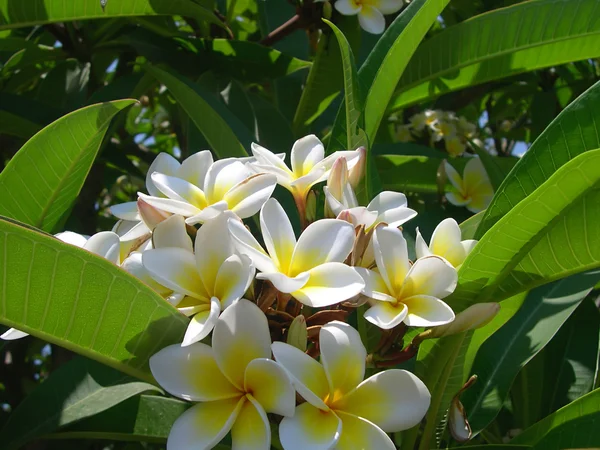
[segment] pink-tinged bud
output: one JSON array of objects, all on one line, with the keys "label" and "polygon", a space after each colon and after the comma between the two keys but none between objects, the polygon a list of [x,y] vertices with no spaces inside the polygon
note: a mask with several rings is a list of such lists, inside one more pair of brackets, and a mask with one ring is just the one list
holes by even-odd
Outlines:
[{"label": "pink-tinged bud", "polygon": [[298,315],[300,316],[295,317],[290,326],[288,330],[287,343],[305,352],[307,348],[307,342],[308,334],[306,320],[303,315]]},{"label": "pink-tinged bud", "polygon": [[471,306],[456,315],[455,320],[449,324],[436,327],[431,329],[431,334],[427,337],[436,338],[451,335],[479,328],[490,322],[500,310],[500,305],[497,303],[479,303]]},{"label": "pink-tinged bud", "polygon": [[349,210],[345,210],[341,212],[337,217],[338,220],[342,220],[351,223],[353,223],[353,217],[350,211]]},{"label": "pink-tinged bud", "polygon": [[366,165],[367,151],[365,147],[359,147],[357,150],[359,153],[358,161],[352,168],[349,172],[348,181],[352,187],[352,188],[356,189],[359,184],[363,178],[365,174],[366,170]]},{"label": "pink-tinged bud", "polygon": [[343,200],[342,199],[343,193],[345,187],[348,182],[348,169],[347,162],[345,158],[339,157],[334,163],[330,172],[327,182],[327,186],[330,193],[333,197],[339,201]]},{"label": "pink-tinged bud", "polygon": [[152,230],[161,222],[172,215],[172,214],[161,210],[154,207],[147,203],[143,200],[140,197],[137,201],[137,205],[140,216],[148,228]]}]

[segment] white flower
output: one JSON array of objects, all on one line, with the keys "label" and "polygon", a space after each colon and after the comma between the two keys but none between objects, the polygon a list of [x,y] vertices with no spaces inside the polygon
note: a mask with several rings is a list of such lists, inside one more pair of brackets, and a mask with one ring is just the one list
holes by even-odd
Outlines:
[{"label": "white flower", "polygon": [[478,157],[474,157],[469,160],[465,167],[462,178],[454,168],[446,161],[444,163],[445,170],[454,190],[445,194],[448,201],[455,206],[464,206],[473,213],[477,213],[487,208],[493,196],[494,191],[488,176],[482,163]]},{"label": "white flower", "polygon": [[276,185],[276,177],[268,174],[256,174],[250,169],[248,164],[233,158],[224,159],[214,162],[210,151],[206,150],[195,154],[184,160],[173,175],[155,171],[149,174],[152,185],[161,195],[139,193],[140,198],[157,209],[187,217],[186,222],[190,224],[201,223],[214,217],[224,211],[230,210],[242,219],[254,215],[271,195]]},{"label": "white flower", "polygon": [[462,137],[456,136],[452,136],[444,139],[446,151],[448,152],[448,154],[454,157],[462,155],[466,149],[466,145]]},{"label": "white flower", "polygon": [[391,329],[403,322],[408,326],[427,327],[442,325],[454,321],[454,314],[451,308],[441,300],[453,292],[457,283],[457,272],[446,260],[437,256],[427,256],[419,259],[411,266],[408,257],[406,241],[398,229],[389,227],[381,227],[374,230],[373,245],[378,272],[362,268],[354,268],[363,278],[366,285],[363,293],[372,299],[372,307],[364,313],[367,320],[383,329]]},{"label": "white flower", "polygon": [[303,304],[314,307],[328,306],[348,299],[358,294],[364,285],[360,276],[350,267],[342,263],[352,251],[354,239],[354,229],[349,223],[334,219],[324,219],[313,223],[307,227],[297,241],[291,224],[285,212],[276,199],[269,199],[261,210],[260,216],[261,230],[268,254],[239,220],[229,220],[229,227],[239,252],[250,257],[261,273],[257,274],[258,279],[269,280],[280,292],[289,293]]},{"label": "white flower", "polygon": [[270,450],[271,432],[267,413],[289,416],[294,415],[295,393],[287,372],[277,363],[271,359],[271,340],[266,317],[257,306],[243,298],[225,311],[217,321],[213,334],[212,347],[198,342],[185,348],[175,344],[165,348],[150,358],[150,367],[153,375],[161,386],[171,394],[185,400],[200,402],[189,409],[178,418],[171,429],[167,443],[167,450],[202,449],[213,449],[230,431],[234,448]]},{"label": "white flower", "polygon": [[[185,334],[182,346],[186,346],[201,340],[211,332],[221,311],[240,299],[248,288],[253,279],[255,270],[250,260],[246,256],[236,254],[227,226],[227,221],[234,216],[231,212],[225,212],[205,223],[198,231],[195,241],[195,255],[185,246],[178,246],[148,250],[142,253],[142,262],[144,267],[155,281],[181,295],[172,297],[171,301],[187,315],[192,317]],[[175,298],[182,302],[177,304]]]},{"label": "white flower", "polygon": [[291,151],[291,170],[281,158],[257,144],[252,143],[252,151],[257,163],[249,163],[258,173],[267,173],[275,175],[278,183],[292,193],[297,202],[304,201],[311,187],[315,184],[326,180],[333,164],[338,158],[343,157],[348,161],[348,165],[351,169],[360,161],[361,151],[338,151],[327,157],[324,156],[324,147],[320,140],[315,135],[310,135],[297,140],[294,144]]},{"label": "white flower", "polygon": [[344,15],[358,15],[359,25],[366,31],[373,34],[382,34],[385,28],[385,21],[384,14],[392,14],[400,10],[403,6],[403,0],[337,0],[334,5],[337,11]]},{"label": "white flower", "polygon": [[285,417],[280,425],[279,436],[284,450],[327,449],[334,448],[342,450],[361,449],[392,450],[396,448],[386,433],[405,430],[419,423],[424,416],[430,404],[430,395],[425,385],[416,377],[407,371],[394,369],[384,371],[364,380],[366,351],[357,331],[348,324],[333,320],[320,330],[319,341],[321,364],[291,345],[279,342],[273,343],[272,348],[275,358],[288,372],[297,391],[306,401],[298,406],[293,417]]},{"label": "white flower", "polygon": [[[64,242],[70,244],[88,251],[104,258],[115,264],[119,265],[120,261],[120,243],[119,238],[115,233],[108,231],[100,232],[93,235],[91,237],[68,231],[55,234],[55,237]],[[7,340],[16,340],[28,336],[28,333],[23,332],[14,328],[10,328],[4,333],[0,335],[0,339]]]},{"label": "white flower", "polygon": [[461,240],[461,231],[457,222],[453,218],[448,218],[439,223],[432,235],[429,247],[425,242],[420,232],[417,227],[416,243],[415,247],[417,259],[427,256],[436,255],[444,258],[457,269],[464,261],[467,256],[478,242],[477,240]]},{"label": "white flower", "polygon": [[366,207],[359,207],[353,190],[348,180],[348,170],[345,160],[338,158],[333,167],[327,185],[323,188],[326,196],[327,205],[334,215],[351,223],[356,227],[362,225],[368,230],[382,223],[395,227],[400,226],[417,215],[417,212],[407,207],[407,200],[405,194],[389,191],[380,192]]}]

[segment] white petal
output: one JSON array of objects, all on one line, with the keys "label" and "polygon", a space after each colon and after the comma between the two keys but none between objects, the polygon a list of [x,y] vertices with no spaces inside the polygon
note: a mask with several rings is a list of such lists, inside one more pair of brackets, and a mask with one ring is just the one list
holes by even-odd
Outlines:
[{"label": "white petal", "polygon": [[324,412],[307,403],[303,403],[297,407],[293,417],[285,417],[279,425],[279,437],[283,447],[286,450],[326,450],[334,448],[342,431],[342,425],[341,421],[333,411]]},{"label": "white petal", "polygon": [[271,347],[276,361],[284,367],[290,377],[295,388],[299,395],[312,405],[322,410],[329,410],[323,400],[329,395],[329,388],[328,381],[323,366],[314,359],[297,348],[282,342],[274,342]]},{"label": "white petal", "polygon": [[256,163],[248,166],[256,173],[259,174],[268,174],[275,175],[277,179],[277,183],[287,189],[291,191],[291,184],[294,179],[289,169],[283,170],[277,167],[270,165],[265,165]]},{"label": "white petal", "polygon": [[365,286],[362,291],[365,296],[377,300],[389,302],[395,302],[396,300],[390,293],[388,288],[382,276],[377,272],[361,267],[354,267],[354,270],[360,275],[364,282]]},{"label": "white petal", "polygon": [[437,256],[429,256],[418,259],[410,269],[402,286],[401,297],[406,298],[415,295],[426,295],[436,297],[442,299],[452,293],[456,287],[458,278],[457,273],[453,266],[445,260]]},{"label": "white petal", "polygon": [[233,426],[231,431],[232,437],[232,450],[265,450],[271,448],[271,432],[269,420],[261,404],[251,395],[249,395]]},{"label": "white petal", "polygon": [[338,219],[348,220],[355,227],[362,225],[367,229],[376,224],[378,217],[378,213],[373,211],[369,211],[366,207],[361,207],[359,206],[342,211],[338,216]]},{"label": "white petal", "polygon": [[147,196],[147,195],[138,192],[138,196],[150,205],[158,209],[174,214],[178,214],[187,217],[194,215],[200,212],[200,209],[188,202],[184,201],[167,198]]},{"label": "white petal", "polygon": [[249,257],[257,269],[267,273],[273,273],[278,271],[278,269],[270,258],[257,241],[252,234],[244,225],[240,220],[232,218],[228,219],[228,229],[233,239],[234,246],[238,252]]},{"label": "white petal", "polygon": [[218,365],[225,376],[238,388],[242,390],[245,371],[251,360],[258,358],[269,358],[271,354],[271,339],[266,316],[256,305],[245,299],[241,299],[222,312],[213,332],[212,343]]},{"label": "white petal", "polygon": [[159,172],[168,175],[174,175],[180,167],[180,163],[172,156],[166,153],[159,153],[147,171],[146,180],[146,186],[148,193],[152,196],[161,197],[161,192],[154,184],[151,177],[154,172]]},{"label": "white petal", "polygon": [[314,168],[307,174],[301,177],[296,179],[290,183],[293,192],[295,192],[299,195],[305,196],[313,185],[320,182],[325,180],[327,177],[327,173],[324,167],[320,165]]},{"label": "white petal", "polygon": [[446,192],[445,195],[446,199],[452,204],[456,206],[463,206],[467,205],[471,202],[470,198],[463,197],[460,193],[456,192]]},{"label": "white petal", "polygon": [[200,341],[210,334],[214,327],[221,311],[220,303],[217,298],[213,297],[211,299],[210,306],[203,311],[196,313],[192,318],[189,323],[181,345],[184,347]]},{"label": "white petal", "polygon": [[323,188],[325,195],[325,199],[329,208],[330,208],[333,214],[337,217],[343,210],[347,209],[347,206],[342,203],[332,195],[330,191],[326,185]]},{"label": "white petal", "polygon": [[378,269],[389,289],[389,293],[393,295],[397,298],[410,267],[409,264],[407,244],[400,230],[389,227],[380,227],[375,230],[373,236],[373,246]]},{"label": "white petal", "polygon": [[206,292],[201,280],[197,272],[195,259],[193,254],[185,250],[178,248],[151,249],[142,253],[142,263],[154,280],[166,287],[178,292],[187,294],[195,298],[205,298],[208,300]]},{"label": "white petal", "polygon": [[444,162],[444,166],[446,174],[453,187],[459,192],[463,192],[463,181],[461,177],[454,167],[452,166],[445,160]]},{"label": "white petal", "polygon": [[230,158],[217,161],[211,166],[206,176],[205,187],[204,191],[209,204],[215,203],[224,199],[227,192],[236,185],[252,175],[252,172],[242,163],[234,158]]},{"label": "white petal", "polygon": [[321,358],[330,387],[330,392],[338,396],[342,396],[354,389],[363,381],[365,372],[365,365],[367,353],[357,330],[348,324],[338,321],[332,321],[322,328],[319,335]]},{"label": "white petal", "polygon": [[337,0],[334,5],[337,11],[344,15],[354,15],[358,14],[361,9],[361,5],[354,0]]},{"label": "white petal", "polygon": [[281,272],[273,272],[269,273],[258,273],[256,277],[258,279],[265,280],[269,280],[277,290],[283,293],[293,293],[305,286],[311,275],[307,272],[301,273],[294,277],[289,277]]},{"label": "white petal", "polygon": [[171,289],[167,288],[156,282],[147,269],[143,266],[142,259],[142,252],[132,252],[122,263],[120,268],[131,274],[146,284],[161,295],[166,295],[172,292]]},{"label": "white petal", "polygon": [[432,253],[430,249],[423,238],[417,226],[416,231],[415,252],[417,258],[421,258],[425,256],[430,256]]},{"label": "white petal", "polygon": [[214,286],[214,295],[218,298],[222,305],[223,309],[228,307],[244,295],[254,277],[255,270],[250,260],[247,256],[232,255],[223,262],[218,271]]},{"label": "white petal", "polygon": [[208,149],[194,154],[185,159],[181,164],[181,166],[175,174],[179,178],[183,179],[198,187],[203,188],[205,184],[206,175],[210,167],[213,163],[213,158],[211,153]]},{"label": "white petal", "polygon": [[194,215],[187,218],[186,223],[190,225],[194,225],[200,223],[204,223],[219,216],[222,213],[228,210],[228,205],[226,201],[220,201],[208,206],[198,213]]},{"label": "white petal", "polygon": [[404,6],[404,2],[401,0],[379,0],[373,5],[380,11],[385,15],[393,14],[400,10]]},{"label": "white petal", "polygon": [[403,304],[384,301],[377,301],[374,305],[365,312],[364,316],[366,320],[382,329],[391,329],[403,322],[406,318],[409,309]]},{"label": "white petal", "polygon": [[354,227],[347,222],[336,219],[323,219],[312,223],[304,231],[297,242],[292,259],[290,274],[296,274],[310,270],[322,264],[332,262],[343,262],[352,250],[355,236]]},{"label": "white petal", "polygon": [[133,221],[139,221],[140,219],[136,201],[132,202],[128,202],[120,204],[112,205],[109,209],[112,214],[119,219]]},{"label": "white petal", "polygon": [[0,336],[0,339],[9,341],[14,340],[20,339],[29,335],[30,334],[21,331],[14,328],[10,328]]},{"label": "white petal", "polygon": [[166,196],[171,199],[189,203],[200,209],[206,207],[207,203],[205,195],[202,189],[180,178],[169,176],[156,172],[152,174],[152,179],[156,187]]},{"label": "white petal", "polygon": [[408,308],[408,313],[404,321],[408,326],[421,327],[430,327],[442,325],[452,322],[455,317],[454,313],[450,307],[444,302],[436,297],[423,295],[416,295],[402,300]]},{"label": "white petal", "polygon": [[404,370],[390,369],[383,372],[380,372],[361,383],[355,391],[347,395],[344,399],[343,411],[365,419],[380,427],[384,432],[395,432],[411,428],[420,422],[426,413],[430,403],[430,394],[423,382],[411,373]]},{"label": "white petal", "polygon": [[152,237],[154,248],[158,248],[177,247],[192,252],[193,248],[192,240],[187,233],[184,218],[179,215],[174,215],[159,223],[155,228]]},{"label": "white petal", "polygon": [[253,397],[264,409],[268,413],[272,413],[284,416],[293,416],[296,402],[295,391],[290,378],[286,371],[281,365],[270,359],[255,359],[248,364],[244,378],[244,387],[246,392],[251,392]]},{"label": "white petal", "polygon": [[103,231],[105,232],[100,232],[93,235],[89,238],[83,247],[84,249],[104,258],[115,264],[120,263],[120,242],[119,237],[116,233],[109,231]]},{"label": "white petal", "polygon": [[246,402],[245,398],[232,399],[196,404],[181,415],[172,426],[167,443],[167,450],[200,449],[212,449],[224,438],[231,429]]},{"label": "white petal", "polygon": [[63,242],[76,246],[76,247],[83,248],[90,236],[85,236],[74,232],[68,231],[58,233],[54,236]]},{"label": "white petal", "polygon": [[235,186],[225,195],[225,199],[230,209],[239,217],[243,219],[251,216],[257,213],[273,193],[277,183],[276,175],[268,174],[255,174]]},{"label": "white petal", "polygon": [[342,432],[339,441],[336,446],[336,450],[369,450],[373,449],[382,450],[395,450],[396,446],[387,434],[373,423],[363,418],[351,414],[347,414],[340,411],[337,413],[342,422]]},{"label": "white petal", "polygon": [[397,228],[416,216],[417,212],[409,208],[403,207],[391,209],[380,214],[377,218],[377,223],[385,223],[392,227]]},{"label": "white petal", "polygon": [[324,159],[324,147],[321,141],[314,135],[308,135],[294,142],[291,152],[291,166],[295,177],[299,178],[307,174],[318,164]]},{"label": "white petal", "polygon": [[129,221],[119,220],[115,225],[112,230],[114,232],[119,236],[122,242],[126,242],[135,241],[146,237],[150,238],[151,231],[146,225],[143,221]]},{"label": "white petal", "polygon": [[281,158],[273,153],[267,149],[255,143],[252,143],[251,148],[254,155],[259,165],[270,166],[277,169],[281,174],[286,173],[289,180],[292,174],[290,170],[285,164],[283,160],[285,158]]},{"label": "white petal", "polygon": [[342,263],[334,262],[330,262],[318,266],[308,271],[309,277],[305,285],[298,290],[292,292],[292,296],[305,305],[317,308],[332,305],[349,299],[360,293],[365,285],[362,278],[353,268]]},{"label": "white petal", "polygon": [[408,203],[405,195],[401,193],[390,191],[384,191],[379,194],[371,201],[367,207],[368,210],[373,211],[377,211],[381,213],[388,210],[399,208],[407,208]]},{"label": "white petal", "polygon": [[385,29],[385,19],[382,13],[377,9],[369,5],[364,5],[358,15],[359,25],[366,31],[373,34],[381,34]]},{"label": "white petal", "polygon": [[464,185],[468,187],[469,191],[475,192],[480,187],[486,187],[491,185],[490,181],[484,166],[479,157],[470,158],[465,167],[463,174]]},{"label": "white petal", "polygon": [[289,273],[290,265],[296,244],[296,240],[291,223],[283,208],[277,200],[273,198],[267,201],[261,210],[260,219],[261,229],[266,248],[273,262],[281,273]]},{"label": "white petal", "polygon": [[195,344],[185,347],[176,344],[164,348],[150,358],[149,364],[152,374],[161,386],[168,392],[175,396],[185,400],[198,401],[211,401],[238,397],[240,393],[223,375],[217,365],[213,350],[210,346],[200,343]]},{"label": "white petal", "polygon": [[479,240],[466,240],[461,242],[461,246],[462,245],[465,252],[465,258],[472,251],[477,244]]},{"label": "white petal", "polygon": [[434,255],[435,254],[443,257],[454,247],[460,246],[461,238],[461,231],[455,219],[447,218],[438,224],[432,235],[430,243],[430,248]]}]

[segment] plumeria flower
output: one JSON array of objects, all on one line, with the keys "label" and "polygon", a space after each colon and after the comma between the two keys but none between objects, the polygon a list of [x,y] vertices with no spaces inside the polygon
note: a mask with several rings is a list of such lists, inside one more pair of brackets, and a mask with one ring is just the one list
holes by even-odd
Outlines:
[{"label": "plumeria flower", "polygon": [[462,155],[466,149],[466,145],[463,138],[459,136],[452,136],[444,139],[445,146],[446,150],[450,156],[455,157]]},{"label": "plumeria flower", "polygon": [[379,194],[365,207],[359,206],[354,192],[348,180],[348,171],[345,159],[338,159],[334,164],[326,186],[323,188],[326,196],[326,204],[336,217],[351,222],[355,227],[363,225],[367,231],[381,223],[396,227],[400,226],[417,215],[417,212],[407,207],[407,200],[405,194],[389,191],[385,191]]},{"label": "plumeria flower", "polygon": [[412,126],[411,124],[405,124],[407,125],[402,125],[397,127],[396,132],[396,139],[400,142],[404,143],[414,141],[414,139],[411,132]]},{"label": "plumeria flower", "polygon": [[416,243],[415,247],[417,259],[432,255],[436,255],[445,259],[457,269],[464,261],[467,256],[478,242],[477,240],[462,240],[460,227],[456,221],[452,218],[448,218],[439,223],[432,235],[429,246],[427,245],[420,232],[417,227]]},{"label": "plumeria flower", "polygon": [[372,306],[365,312],[365,319],[383,329],[391,329],[403,322],[408,326],[423,327],[439,326],[454,321],[454,314],[451,308],[441,300],[453,292],[457,283],[457,273],[453,266],[444,259],[437,256],[428,256],[418,259],[411,267],[408,256],[407,243],[399,229],[388,227],[380,227],[375,230],[373,237],[373,245],[378,271],[356,267],[356,271],[361,274],[365,282],[363,294],[370,298]]},{"label": "plumeria flower", "polygon": [[306,401],[298,406],[293,417],[285,417],[280,424],[279,435],[284,450],[327,449],[351,450],[360,449],[395,450],[395,445],[386,433],[400,431],[413,427],[422,420],[430,404],[430,395],[425,385],[416,376],[404,370],[392,369],[378,373],[363,381],[365,373],[366,350],[357,331],[345,322],[333,321],[321,328],[319,337],[321,364],[292,345],[279,342],[272,343],[274,357],[288,372],[297,391]]},{"label": "plumeria flower", "polygon": [[[120,243],[119,238],[115,233],[108,231],[100,232],[90,236],[83,235],[68,231],[55,234],[55,237],[65,243],[70,244],[88,251],[104,258],[118,265],[120,262],[119,256],[120,252]],[[4,334],[0,335],[0,339],[7,340],[16,340],[27,336],[29,334],[14,328],[10,328]]]},{"label": "plumeria flower", "polygon": [[202,223],[227,210],[231,211],[241,218],[246,218],[256,214],[264,203],[271,195],[277,183],[276,176],[269,174],[255,174],[247,164],[232,157],[214,162],[210,151],[206,150],[197,153],[186,159],[172,175],[155,171],[149,175],[154,187],[161,195],[139,193],[140,198],[153,207],[170,213],[185,216],[188,224]]},{"label": "plumeria flower", "polygon": [[358,20],[361,27],[366,31],[373,34],[381,34],[385,29],[385,20],[384,15],[396,13],[403,7],[403,0],[337,0],[334,5],[337,11],[344,15],[358,15]]},{"label": "plumeria flower", "polygon": [[236,254],[227,226],[228,220],[236,215],[230,212],[225,212],[207,222],[198,230],[195,241],[195,254],[183,247],[159,248],[145,251],[142,255],[142,262],[144,267],[155,281],[179,294],[180,303],[175,305],[192,317],[185,334],[182,346],[187,346],[204,338],[212,331],[221,312],[241,298],[248,288],[254,277],[255,270],[250,259],[245,256]]},{"label": "plumeria flower", "polygon": [[419,132],[423,131],[426,127],[433,128],[435,123],[443,117],[443,112],[439,110],[427,110],[423,112],[415,114],[409,119],[411,124],[415,131]]},{"label": "plumeria flower", "polygon": [[494,194],[494,191],[489,178],[481,161],[477,156],[469,160],[465,167],[462,178],[454,168],[446,161],[444,163],[446,173],[453,187],[453,191],[445,194],[447,200],[452,204],[456,206],[464,206],[473,213],[477,213],[487,208]]},{"label": "plumeria flower", "polygon": [[167,450],[197,449],[212,449],[231,431],[233,448],[270,450],[271,432],[267,413],[289,416],[294,415],[295,393],[290,378],[282,367],[271,359],[271,340],[266,317],[255,304],[243,299],[225,311],[218,319],[213,332],[212,347],[199,342],[186,347],[174,345],[165,348],[150,358],[150,368],[154,377],[163,388],[176,397],[199,403],[191,407],[176,420],[170,432],[167,443]]},{"label": "plumeria flower", "polygon": [[311,307],[321,307],[335,304],[348,299],[360,293],[364,284],[360,276],[350,267],[342,263],[352,251],[354,239],[354,229],[349,223],[334,219],[323,219],[309,225],[296,241],[292,226],[283,208],[275,199],[269,199],[262,208],[260,214],[261,231],[268,254],[240,221],[233,219],[229,221],[229,227],[239,253],[249,256],[261,273],[257,274],[258,279],[269,280],[280,292],[289,293],[300,302]]},{"label": "plumeria flower", "polygon": [[252,151],[257,163],[250,164],[256,172],[274,174],[277,178],[277,182],[292,193],[297,203],[304,203],[310,188],[315,184],[326,180],[333,164],[338,158],[343,157],[348,161],[348,167],[351,169],[359,163],[362,152],[358,151],[338,151],[327,157],[324,156],[324,147],[320,140],[314,135],[310,135],[297,140],[294,144],[291,151],[291,170],[282,159],[265,148],[253,142]]}]

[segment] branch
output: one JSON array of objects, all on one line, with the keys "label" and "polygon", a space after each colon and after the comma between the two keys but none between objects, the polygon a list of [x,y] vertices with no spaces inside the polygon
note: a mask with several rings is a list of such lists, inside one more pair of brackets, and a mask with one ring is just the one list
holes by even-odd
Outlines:
[{"label": "branch", "polygon": [[295,14],[295,15],[283,24],[271,32],[263,39],[259,43],[265,46],[270,46],[276,42],[286,37],[295,31],[303,27],[304,26],[304,22],[299,14]]}]

